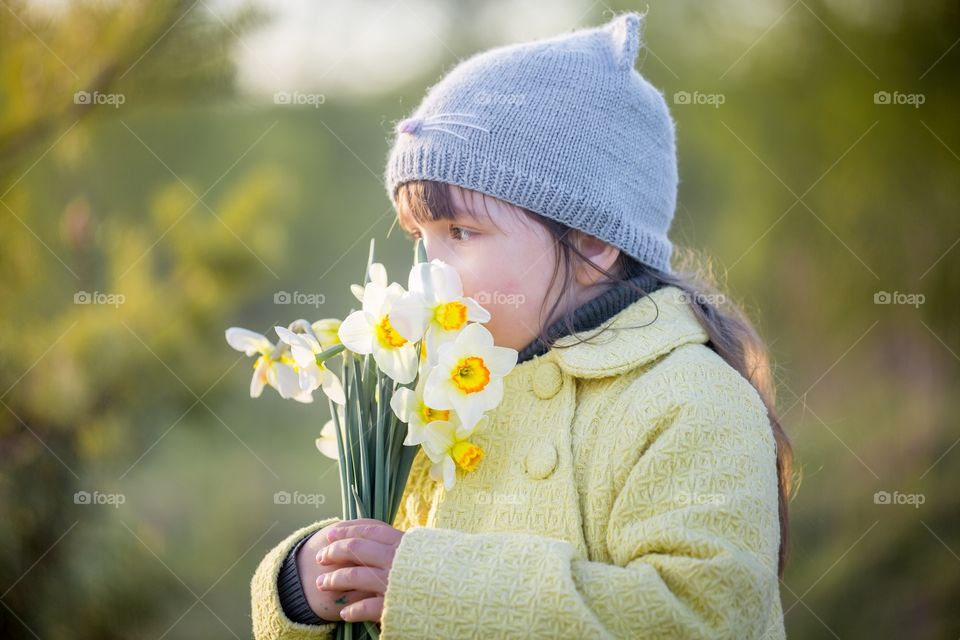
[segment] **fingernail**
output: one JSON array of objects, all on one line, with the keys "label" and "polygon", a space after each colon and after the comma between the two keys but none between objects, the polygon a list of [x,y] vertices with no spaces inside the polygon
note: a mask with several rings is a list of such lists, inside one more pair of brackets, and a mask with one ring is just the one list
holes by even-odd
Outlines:
[{"label": "fingernail", "polygon": [[332,541],[336,539],[337,533],[337,529],[333,529],[328,532],[327,537],[328,537],[328,541]]},{"label": "fingernail", "polygon": [[346,621],[349,621],[350,612],[348,609],[350,608],[346,608],[341,610],[340,615],[341,618]]},{"label": "fingernail", "polygon": [[322,588],[324,584],[326,575],[319,575],[317,579],[317,584],[318,588]]}]

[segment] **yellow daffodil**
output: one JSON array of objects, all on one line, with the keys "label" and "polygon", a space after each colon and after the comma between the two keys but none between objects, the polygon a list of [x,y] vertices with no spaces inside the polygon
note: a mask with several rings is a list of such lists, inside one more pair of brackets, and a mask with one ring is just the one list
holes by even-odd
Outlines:
[{"label": "yellow daffodil", "polygon": [[457,466],[466,472],[473,472],[480,463],[484,455],[483,449],[468,439],[487,422],[485,415],[472,429],[446,421],[436,421],[429,424],[423,430],[423,449],[431,461],[430,477],[438,481],[442,481],[446,490],[452,489],[455,484]]},{"label": "yellow daffodil", "polygon": [[437,350],[437,364],[430,370],[424,390],[424,399],[429,406],[438,409],[454,409],[463,425],[470,428],[476,425],[486,411],[495,407],[500,403],[503,395],[503,379],[516,365],[518,353],[515,349],[495,346],[492,335],[483,325],[471,323],[458,333],[453,340],[439,346]]},{"label": "yellow daffodil", "polygon": [[435,422],[440,421],[453,423],[454,427],[458,427],[460,423],[458,416],[450,409],[440,410],[431,408],[424,402],[423,394],[428,372],[423,370],[415,389],[400,387],[395,391],[390,401],[391,408],[400,420],[408,424],[408,431],[403,444],[409,446],[420,445],[423,441],[426,427]]},{"label": "yellow daffodil", "polygon": [[338,336],[345,347],[351,351],[361,355],[372,354],[379,368],[391,378],[401,384],[407,384],[416,377],[418,361],[417,351],[413,343],[405,338],[393,327],[390,316],[394,302],[404,294],[404,288],[396,282],[385,287],[385,273],[383,278],[372,279],[364,288],[362,299],[363,309],[350,314],[339,327]]},{"label": "yellow daffodil", "polygon": [[322,363],[317,363],[316,355],[323,351],[321,343],[311,331],[296,333],[278,325],[275,330],[281,341],[289,345],[293,359],[297,366],[300,387],[303,392],[311,393],[320,386],[326,395],[334,402],[338,404],[345,404],[344,390],[339,378]]},{"label": "yellow daffodil", "polygon": [[394,305],[391,312],[395,329],[407,339],[415,342],[424,337],[427,353],[434,354],[440,345],[451,340],[470,322],[487,322],[490,318],[490,313],[471,298],[463,296],[463,288],[458,272],[451,266],[437,258],[430,262],[417,264],[409,271],[408,290]]},{"label": "yellow daffodil", "polygon": [[226,340],[231,347],[250,356],[259,355],[254,364],[254,372],[250,387],[250,396],[256,398],[260,396],[265,385],[269,385],[276,389],[282,398],[295,400],[305,403],[313,402],[312,394],[301,389],[296,362],[291,354],[289,345],[282,343],[275,345],[262,334],[238,327],[233,327],[226,330]]}]

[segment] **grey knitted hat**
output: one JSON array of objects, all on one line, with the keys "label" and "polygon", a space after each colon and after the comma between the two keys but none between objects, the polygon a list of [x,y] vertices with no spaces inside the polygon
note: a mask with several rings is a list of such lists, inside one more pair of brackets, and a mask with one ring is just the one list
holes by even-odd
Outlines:
[{"label": "grey knitted hat", "polygon": [[583,29],[532,42],[493,48],[460,62],[430,90],[412,115],[398,124],[385,171],[387,192],[395,203],[397,186],[413,180],[432,180],[464,187],[499,198],[599,238],[648,265],[669,273],[672,245],[667,235],[674,213],[678,180],[674,124],[662,94],[633,68],[641,43],[641,13],[625,13],[601,27]]}]

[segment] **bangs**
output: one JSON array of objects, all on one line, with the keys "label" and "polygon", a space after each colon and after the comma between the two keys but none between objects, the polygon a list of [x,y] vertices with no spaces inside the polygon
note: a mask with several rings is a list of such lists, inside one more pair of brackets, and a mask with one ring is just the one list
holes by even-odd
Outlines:
[{"label": "bangs", "polygon": [[[418,223],[422,224],[433,221],[463,221],[467,218],[480,221],[481,215],[495,227],[501,230],[490,214],[487,204],[491,196],[455,185],[429,180],[417,180],[401,184],[397,189],[396,205],[398,218],[408,216]],[[523,208],[510,205],[511,209],[526,212]]]}]

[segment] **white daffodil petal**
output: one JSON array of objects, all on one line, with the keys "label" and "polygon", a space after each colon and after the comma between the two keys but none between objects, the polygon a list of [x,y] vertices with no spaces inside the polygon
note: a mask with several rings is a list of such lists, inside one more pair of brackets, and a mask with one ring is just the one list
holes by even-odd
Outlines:
[{"label": "white daffodil petal", "polygon": [[464,297],[459,300],[467,307],[467,317],[468,321],[482,323],[490,321],[491,316],[490,312],[483,307],[475,300],[468,297]]},{"label": "white daffodil petal", "polygon": [[476,432],[484,428],[489,422],[489,415],[485,415],[472,427],[468,427],[461,422],[456,424],[455,435],[455,439],[459,441],[467,439]]},{"label": "white daffodil petal", "polygon": [[316,367],[316,357],[315,353],[312,349],[299,345],[291,345],[291,354],[298,366],[302,368],[311,366]]},{"label": "white daffodil petal", "polygon": [[492,376],[505,377],[515,366],[518,359],[518,354],[517,350],[511,348],[494,346],[487,350],[483,355],[484,362]]},{"label": "white daffodil petal", "polygon": [[379,319],[384,314],[383,310],[387,292],[387,288],[373,282],[369,282],[364,288],[363,301],[363,310],[374,317]]},{"label": "white daffodil petal", "polygon": [[331,419],[324,424],[320,436],[315,441],[318,450],[325,456],[335,460],[339,460],[339,452],[337,444],[335,426],[334,421]]},{"label": "white daffodil petal", "polygon": [[437,482],[443,482],[442,462],[438,462],[431,465],[429,475],[431,479]]},{"label": "white daffodil petal", "polygon": [[416,394],[413,390],[405,387],[402,387],[397,389],[391,398],[390,405],[398,419],[405,423],[409,423],[417,403]]},{"label": "white daffodil petal", "polygon": [[269,363],[265,358],[258,361],[251,381],[250,392],[251,398],[257,398],[261,396],[263,389],[267,382],[267,370],[269,366]]},{"label": "white daffodil petal", "polygon": [[403,442],[404,446],[416,446],[422,444],[424,438],[425,430],[424,426],[418,426],[411,423],[408,426],[408,430],[405,438]]},{"label": "white daffodil petal", "polygon": [[452,423],[448,421],[433,421],[423,428],[422,437],[422,443],[424,451],[431,460],[435,462],[439,461],[442,457],[447,455],[454,443],[455,429]]},{"label": "white daffodil petal", "polygon": [[339,343],[338,331],[341,324],[341,320],[334,318],[327,318],[313,322],[311,327],[316,337],[319,342],[321,351],[328,349]]},{"label": "white daffodil petal", "polygon": [[292,346],[294,345],[301,346],[307,346],[302,339],[301,335],[289,330],[289,329],[279,326],[275,326],[274,329],[281,341],[282,341]]},{"label": "white daffodil petal", "polygon": [[375,283],[381,287],[386,287],[388,282],[388,278],[386,270],[382,263],[375,262],[370,265],[368,272],[371,282]]},{"label": "white daffodil petal", "polygon": [[456,466],[454,461],[450,456],[446,456],[442,462],[444,483],[445,490],[449,491],[455,486],[456,476],[455,474],[456,470]]},{"label": "white daffodil petal", "polygon": [[231,347],[238,351],[244,352],[248,356],[252,356],[258,353],[269,353],[273,347],[272,343],[263,335],[249,330],[237,327],[231,327],[225,331],[226,340]]},{"label": "white daffodil petal", "polygon": [[351,292],[358,301],[362,303],[363,299],[364,287],[360,285],[356,284],[351,284],[350,287]]},{"label": "white daffodil petal", "polygon": [[348,315],[341,325],[338,332],[338,336],[347,349],[363,356],[372,352],[375,338],[373,325],[374,321],[373,317],[365,311],[357,311]]},{"label": "white daffodil petal", "polygon": [[460,298],[463,294],[462,282],[458,272],[452,266],[435,258],[431,263],[432,268],[431,275],[434,281],[434,288],[436,289],[441,300],[446,301],[451,301]]},{"label": "white daffodil petal", "polygon": [[491,347],[494,346],[493,334],[481,324],[475,323],[469,323],[462,330],[458,336],[456,342],[462,345],[469,345],[475,349]]},{"label": "white daffodil petal", "polygon": [[389,313],[389,321],[391,326],[402,336],[409,341],[416,342],[422,338],[427,326],[429,318],[429,311],[425,304],[422,294],[412,292],[408,292],[396,300],[391,306]]},{"label": "white daffodil petal", "polygon": [[386,288],[381,313],[377,315],[387,315],[391,310],[395,302],[401,298],[406,292],[401,284],[393,282]]},{"label": "white daffodil petal", "polygon": [[424,402],[431,408],[442,410],[452,409],[453,406],[450,401],[451,395],[456,392],[454,385],[448,376],[444,374],[444,371],[438,366],[432,369],[424,387],[423,396]]},{"label": "white daffodil petal", "polygon": [[304,391],[292,397],[296,401],[307,404],[315,402],[311,393]]},{"label": "white daffodil petal", "polygon": [[311,392],[321,386],[326,372],[314,363],[308,366],[299,368],[299,378],[301,390]]},{"label": "white daffodil petal", "polygon": [[324,368],[321,381],[323,392],[336,404],[341,405],[345,405],[345,393],[340,378],[330,370]]},{"label": "white daffodil petal", "polygon": [[416,377],[417,367],[417,353],[410,342],[397,349],[390,349],[378,348],[374,350],[374,357],[380,369],[392,379],[400,384],[408,384]]},{"label": "white daffodil petal", "polygon": [[450,398],[459,419],[465,428],[472,429],[483,416],[485,409],[483,405],[477,402],[475,398],[468,397],[463,394],[457,393]]},{"label": "white daffodil petal", "polygon": [[301,394],[299,374],[290,366],[284,363],[276,362],[271,368],[273,372],[275,385],[282,398],[289,399]]}]

